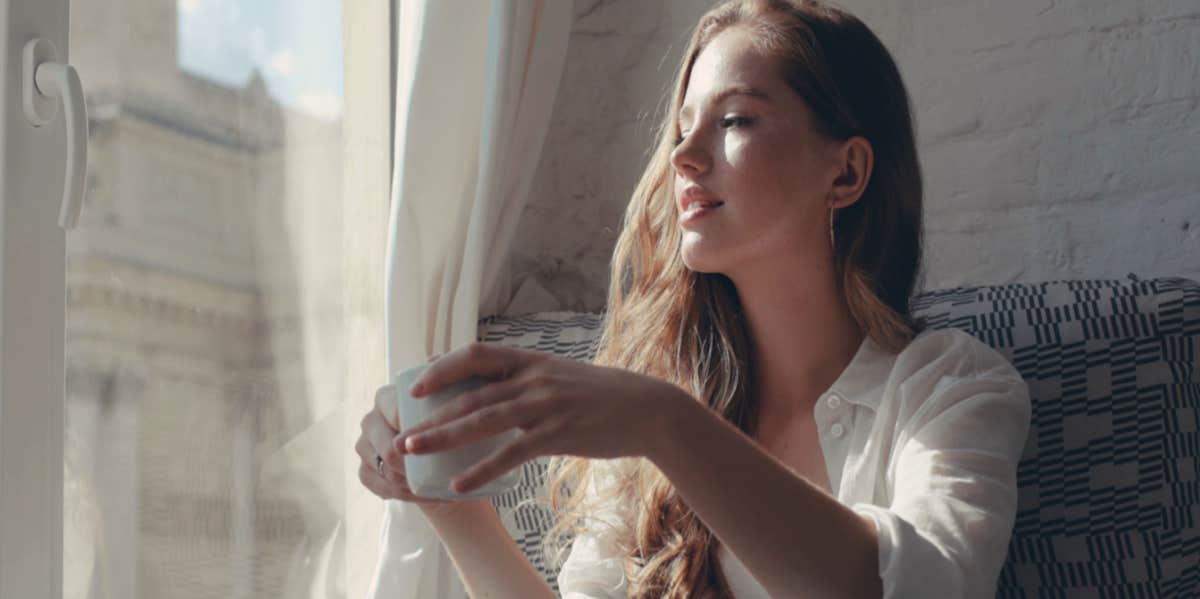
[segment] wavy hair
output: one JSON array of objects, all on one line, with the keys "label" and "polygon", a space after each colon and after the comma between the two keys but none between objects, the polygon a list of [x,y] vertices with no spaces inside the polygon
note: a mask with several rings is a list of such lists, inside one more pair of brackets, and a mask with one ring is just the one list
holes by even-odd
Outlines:
[{"label": "wavy hair", "polygon": [[[909,98],[895,63],[884,45],[859,19],[842,10],[814,0],[732,0],[710,10],[697,24],[681,63],[655,149],[627,207],[612,259],[607,306],[594,362],[661,378],[682,388],[753,438],[757,420],[752,370],[756,362],[734,285],[724,274],[693,272],[682,262],[670,157],[679,131],[678,114],[697,55],[720,33],[736,26],[750,32],[757,51],[781,59],[781,77],[811,108],[819,134],[838,141],[861,135],[872,145],[876,162],[860,200],[836,212],[834,257],[835,277],[855,322],[873,341],[889,351],[900,351],[922,327],[912,319],[909,303],[921,264],[923,191]],[[630,598],[723,598],[731,593],[716,561],[717,539],[682,500],[669,480],[646,458],[622,458],[617,483],[578,493],[595,475],[596,464],[584,458],[558,455],[549,462],[550,500],[557,519],[543,545],[550,560],[559,564],[571,540],[586,529],[598,501],[606,500],[634,508],[618,533]]]}]

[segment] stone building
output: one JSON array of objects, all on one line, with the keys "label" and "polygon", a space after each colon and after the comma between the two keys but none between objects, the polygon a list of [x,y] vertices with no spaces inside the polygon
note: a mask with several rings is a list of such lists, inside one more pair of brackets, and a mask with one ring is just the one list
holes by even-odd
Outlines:
[{"label": "stone building", "polygon": [[[293,597],[288,585],[307,585],[304,557],[328,536],[321,506],[306,505],[259,478],[267,455],[312,421],[337,388],[337,372],[305,347],[340,348],[340,250],[341,124],[289,110],[273,99],[257,71],[243,86],[230,87],[181,70],[177,58],[176,4],[174,0],[78,1],[72,3],[71,54],[86,89],[90,128],[87,197],[78,228],[68,234],[67,328],[68,472],[96,503],[96,559],[88,597],[125,598]],[[328,226],[327,245],[314,248],[308,231]],[[65,578],[86,576],[68,563]]]}]

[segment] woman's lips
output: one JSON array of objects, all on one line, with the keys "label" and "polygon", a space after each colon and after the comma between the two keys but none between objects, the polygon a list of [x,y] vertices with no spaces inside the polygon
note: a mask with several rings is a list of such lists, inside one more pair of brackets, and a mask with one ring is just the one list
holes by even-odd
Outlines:
[{"label": "woman's lips", "polygon": [[686,224],[694,221],[712,213],[721,206],[724,202],[718,202],[698,201],[691,204],[687,210],[680,216],[680,224]]}]

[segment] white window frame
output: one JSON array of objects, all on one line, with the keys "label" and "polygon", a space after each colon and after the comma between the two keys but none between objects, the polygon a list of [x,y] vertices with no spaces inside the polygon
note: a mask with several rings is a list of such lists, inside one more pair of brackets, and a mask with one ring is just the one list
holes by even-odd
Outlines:
[{"label": "white window frame", "polygon": [[0,70],[5,84],[0,103],[0,229],[0,597],[53,598],[62,597],[64,426],[65,231],[58,226],[65,156],[65,131],[62,105],[51,124],[36,128],[26,121],[21,104],[23,72],[20,59],[26,42],[37,37],[48,39],[57,50],[59,62],[69,62],[69,0],[0,0]]}]

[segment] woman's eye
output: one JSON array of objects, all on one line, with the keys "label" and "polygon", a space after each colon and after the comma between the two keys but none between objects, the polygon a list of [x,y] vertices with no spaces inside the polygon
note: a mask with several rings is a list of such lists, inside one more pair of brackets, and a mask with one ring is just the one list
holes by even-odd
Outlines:
[{"label": "woman's eye", "polygon": [[[750,118],[738,116],[722,118],[719,122],[719,127],[723,128],[737,127],[749,125],[752,121]],[[686,138],[688,133],[684,132],[673,140],[673,145],[676,146],[680,145]]]},{"label": "woman's eye", "polygon": [[737,126],[743,126],[747,125],[751,122],[749,118],[737,116],[726,117],[721,120],[721,128],[727,128]]}]

